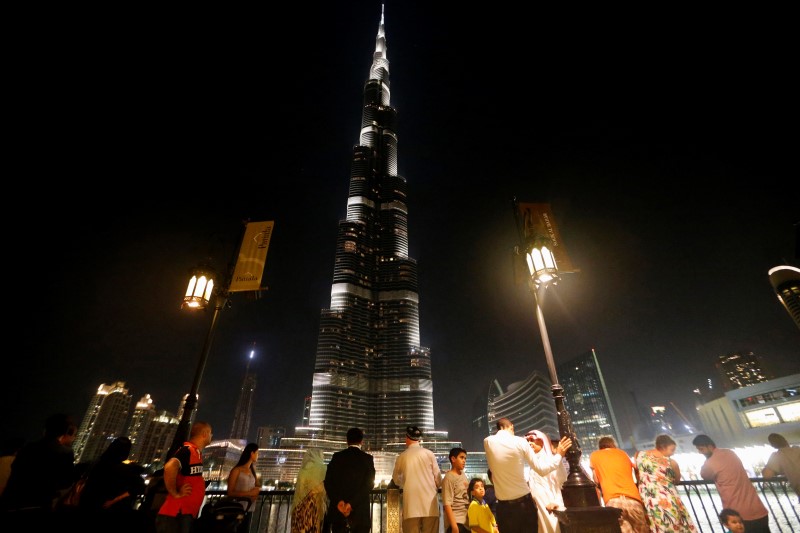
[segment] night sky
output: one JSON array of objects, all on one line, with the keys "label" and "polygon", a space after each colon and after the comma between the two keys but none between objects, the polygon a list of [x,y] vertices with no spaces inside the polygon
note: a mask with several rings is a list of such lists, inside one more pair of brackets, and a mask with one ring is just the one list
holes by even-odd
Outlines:
[{"label": "night sky", "polygon": [[[469,427],[473,404],[496,377],[504,386],[546,366],[530,291],[513,280],[512,251],[518,239],[510,200],[550,203],[577,274],[565,275],[543,309],[557,364],[595,347],[624,436],[636,417],[632,396],[645,405],[674,403],[690,413],[693,390],[713,375],[715,357],[740,350],[761,354],[777,376],[800,372],[800,332],[773,293],[766,271],[777,264],[798,264],[796,225],[800,219],[800,186],[796,162],[796,91],[786,33],[765,28],[757,12],[719,23],[676,15],[546,14],[542,12],[423,9],[410,2],[389,2],[385,12],[393,107],[399,111],[399,173],[409,181],[410,254],[419,264],[421,337],[432,351],[436,426],[474,450]],[[296,4],[257,14],[203,14],[190,21],[165,17],[133,23],[32,28],[27,61],[15,64],[12,134],[6,206],[8,324],[0,434],[36,438],[48,413],[66,410],[80,421],[99,384],[125,380],[134,402],[149,392],[158,408],[174,412],[190,387],[211,316],[179,309],[189,270],[204,260],[224,270],[241,238],[242,220],[275,220],[261,299],[236,294],[222,313],[200,390],[199,418],[212,422],[216,439],[228,436],[250,348],[255,341],[258,382],[250,439],[261,424],[298,425],[313,373],[320,312],[330,301],[337,221],[345,216],[352,146],[358,142],[363,84],[369,74],[381,4],[361,1],[314,7]]]}]

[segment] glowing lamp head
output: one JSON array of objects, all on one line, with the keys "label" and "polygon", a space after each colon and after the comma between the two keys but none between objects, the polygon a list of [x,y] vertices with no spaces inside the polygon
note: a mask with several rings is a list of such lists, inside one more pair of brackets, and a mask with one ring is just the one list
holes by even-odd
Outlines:
[{"label": "glowing lamp head", "polygon": [[183,299],[182,308],[197,309],[203,309],[207,307],[213,293],[214,284],[213,273],[207,270],[200,269],[196,269],[190,278],[185,295]]},{"label": "glowing lamp head", "polygon": [[557,264],[554,256],[549,246],[544,242],[537,241],[526,254],[526,258],[531,277],[536,286],[554,284],[559,280]]}]

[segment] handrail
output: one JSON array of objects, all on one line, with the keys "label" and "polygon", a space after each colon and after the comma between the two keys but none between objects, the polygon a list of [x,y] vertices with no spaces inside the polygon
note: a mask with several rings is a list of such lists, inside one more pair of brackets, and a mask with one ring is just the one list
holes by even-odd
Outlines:
[{"label": "handrail", "polygon": [[[759,477],[750,478],[770,513],[770,528],[773,533],[791,532],[800,531],[800,507],[797,496],[789,485],[785,477],[779,476],[774,478],[767,479]],[[725,531],[718,519],[718,515],[722,508],[716,488],[713,482],[702,480],[686,480],[676,484],[686,507],[691,511],[698,533],[721,533]],[[262,491],[254,507],[249,533],[290,533],[290,509],[294,494],[293,490],[274,491]],[[400,490],[381,488],[371,490],[372,533],[400,533],[401,529],[400,515],[402,498],[399,498]],[[208,490],[206,496],[209,501],[213,501],[225,495],[225,490]]]},{"label": "handrail", "polygon": [[[800,531],[800,511],[798,507],[798,496],[791,488],[787,480],[783,475],[768,479],[760,477],[749,478],[756,488],[769,512],[770,520],[770,528],[772,532],[789,532]],[[677,487],[683,488],[681,496],[684,503],[691,511],[699,532],[725,532],[718,518],[719,513],[722,509],[722,504],[713,481],[699,480],[686,480],[676,483]]]}]

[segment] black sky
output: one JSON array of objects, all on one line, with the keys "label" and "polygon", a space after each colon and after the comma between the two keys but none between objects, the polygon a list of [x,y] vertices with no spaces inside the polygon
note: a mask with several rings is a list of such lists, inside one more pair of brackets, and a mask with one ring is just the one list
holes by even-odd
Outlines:
[{"label": "black sky", "polygon": [[[546,366],[529,291],[513,283],[510,253],[517,241],[510,200],[550,202],[577,273],[564,278],[543,310],[557,363],[596,348],[622,427],[634,419],[631,392],[645,405],[673,402],[690,411],[691,391],[712,375],[715,356],[741,350],[762,354],[778,374],[800,372],[800,333],[772,293],[766,270],[780,263],[798,264],[795,224],[800,220],[800,185],[795,164],[797,107],[784,32],[766,27],[759,13],[718,21],[639,13],[633,18],[500,10],[446,11],[397,2],[385,5],[392,102],[399,112],[399,172],[409,180],[410,253],[419,263],[422,342],[432,350],[436,425],[470,446],[471,405],[495,376],[504,386]],[[192,17],[191,21],[155,17],[138,23],[32,27],[28,58],[15,64],[11,158],[6,212],[10,328],[1,433],[35,438],[47,413],[63,410],[81,418],[98,384],[125,380],[135,400],[150,392],[158,408],[173,411],[189,388],[211,317],[180,311],[187,270],[206,259],[223,269],[238,242],[242,219],[276,221],[264,277],[269,289],[258,301],[236,295],[221,317],[201,388],[200,417],[211,421],[219,438],[229,432],[250,346],[256,342],[257,404],[252,425],[298,425],[304,396],[310,394],[320,309],[329,306],[337,223],[345,214],[351,149],[358,141],[363,83],[368,75],[380,13],[378,2],[352,2],[321,7],[284,6],[267,13]]]}]

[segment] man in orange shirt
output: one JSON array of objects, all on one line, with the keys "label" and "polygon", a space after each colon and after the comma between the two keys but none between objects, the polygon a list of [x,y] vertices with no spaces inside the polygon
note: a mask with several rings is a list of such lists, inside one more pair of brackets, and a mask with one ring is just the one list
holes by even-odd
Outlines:
[{"label": "man in orange shirt", "polygon": [[650,533],[646,512],[637,487],[638,475],[635,465],[626,452],[617,448],[616,443],[612,437],[601,437],[598,443],[598,450],[590,454],[590,465],[594,474],[594,479],[600,491],[606,506],[618,508],[622,511],[620,518],[620,526],[622,533]]}]

